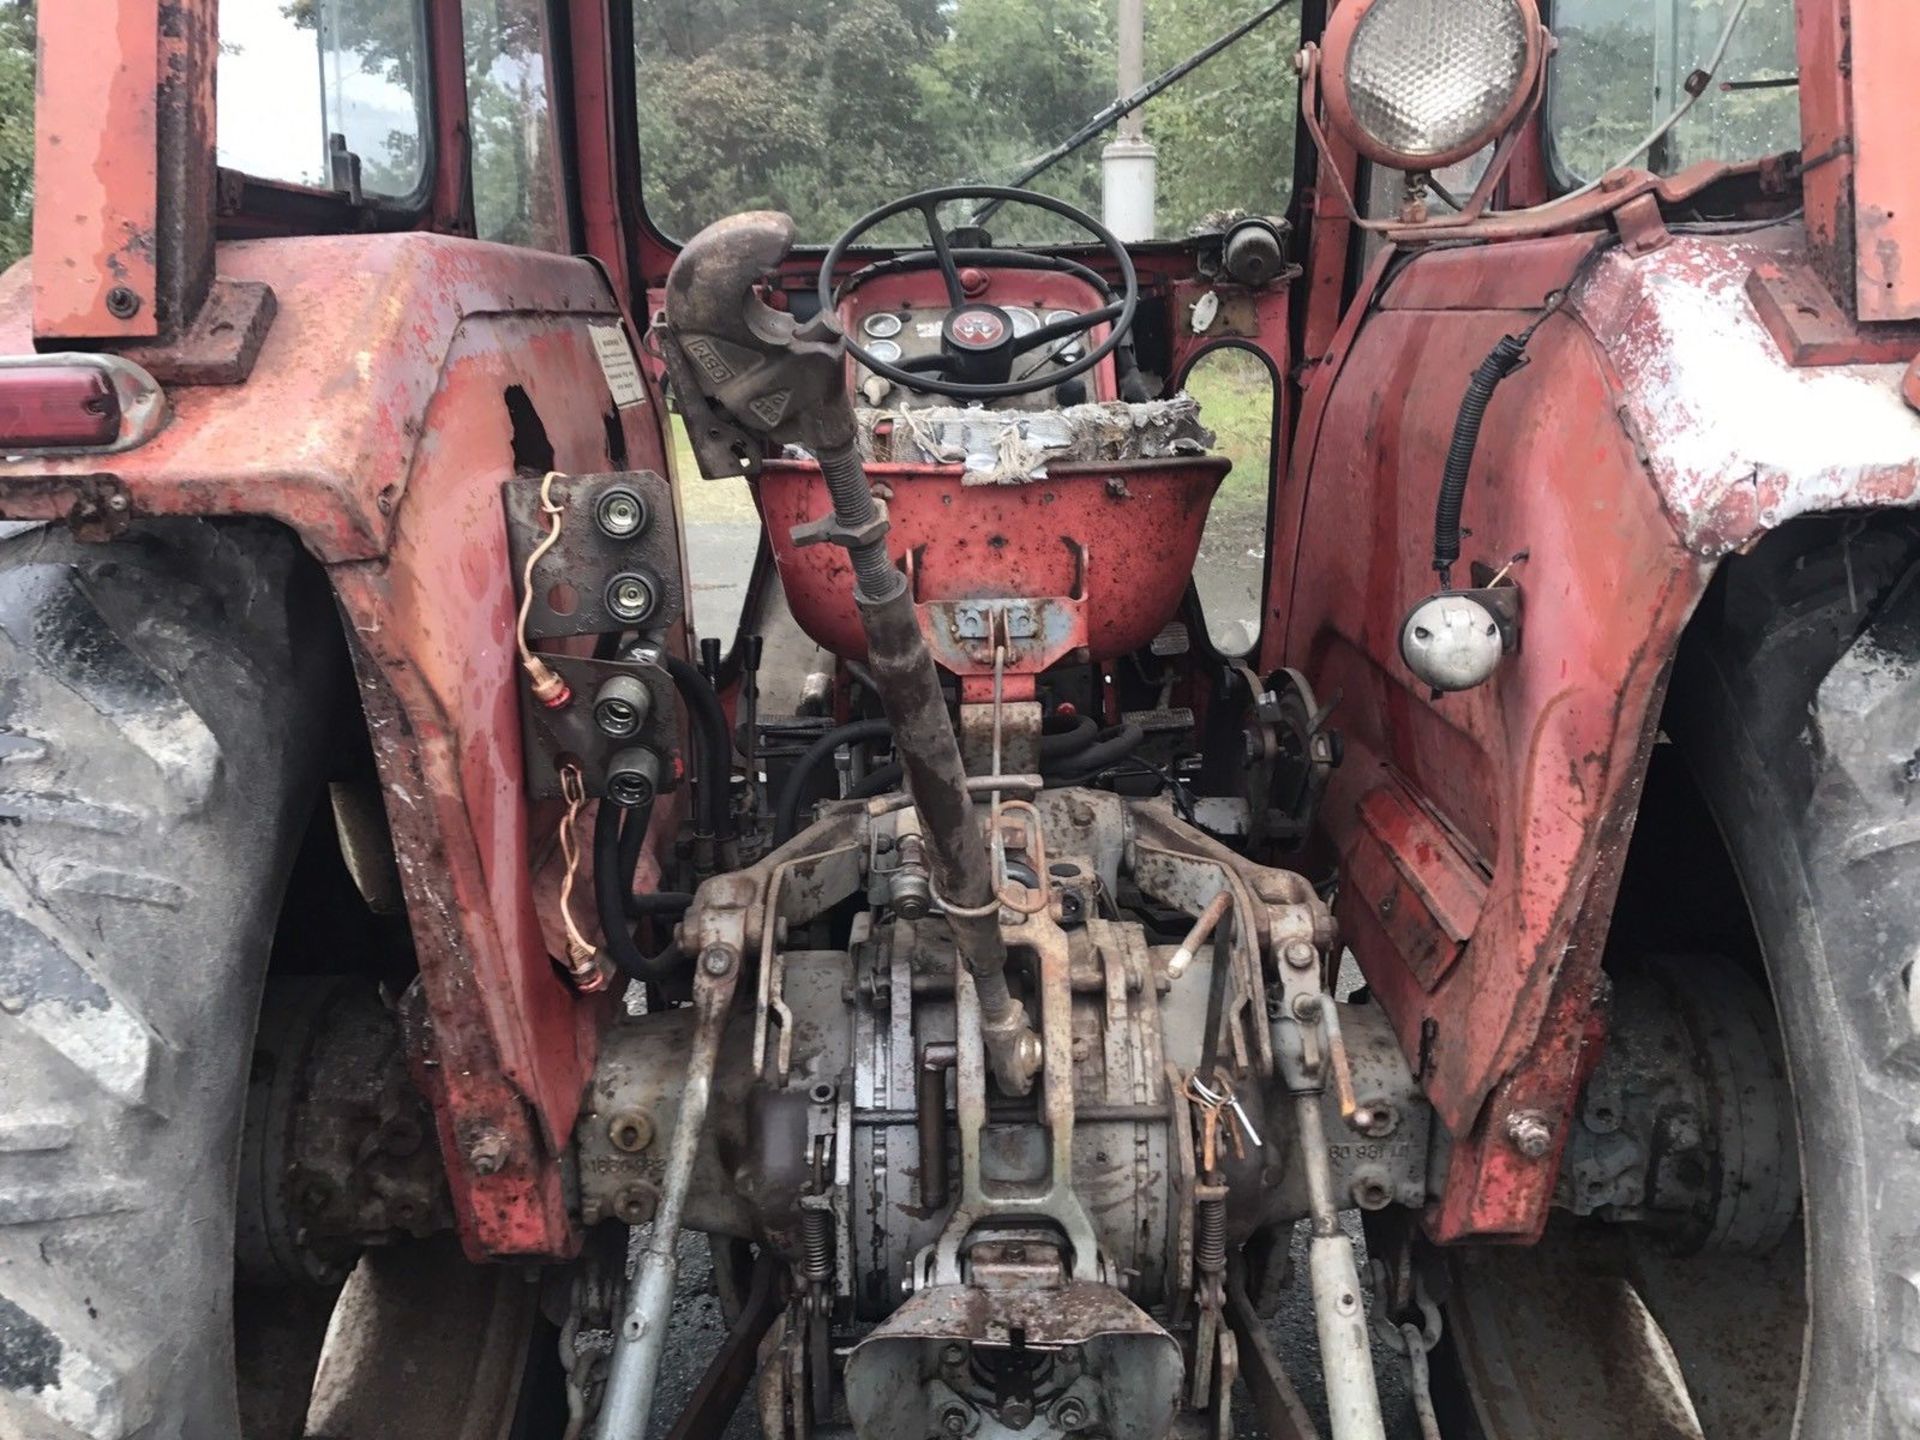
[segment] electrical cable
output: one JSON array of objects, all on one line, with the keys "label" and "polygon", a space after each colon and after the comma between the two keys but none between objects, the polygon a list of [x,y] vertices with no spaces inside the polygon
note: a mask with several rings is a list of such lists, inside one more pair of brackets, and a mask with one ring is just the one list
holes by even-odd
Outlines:
[{"label": "electrical cable", "polygon": [[1707,90],[1724,60],[1732,38],[1749,4],[1749,0],[1736,0],[1730,10],[1715,47],[1705,65],[1694,72],[1686,85],[1687,97],[1677,108],[1613,165],[1579,187],[1542,204],[1506,214],[1522,214],[1546,209],[1578,199],[1598,189],[1607,174],[1626,166],[1650,150],[1675,128]]},{"label": "electrical cable", "polygon": [[1519,334],[1504,334],[1473,372],[1459,406],[1444,465],[1435,512],[1432,564],[1443,590],[1452,589],[1451,572],[1461,553],[1461,519],[1472,466],[1485,413],[1500,384],[1527,362],[1527,347],[1546,320],[1563,308],[1577,286],[1618,241],[1618,236],[1603,237],[1576,267],[1566,284],[1550,294],[1543,309]]}]

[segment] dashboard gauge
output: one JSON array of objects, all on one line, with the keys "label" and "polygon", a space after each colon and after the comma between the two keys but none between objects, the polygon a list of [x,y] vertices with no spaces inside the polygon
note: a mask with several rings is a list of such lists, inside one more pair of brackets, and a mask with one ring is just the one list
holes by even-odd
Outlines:
[{"label": "dashboard gauge", "polygon": [[1016,339],[1032,333],[1040,327],[1040,320],[1033,311],[1020,307],[1006,307],[1006,313],[1010,318]]},{"label": "dashboard gauge", "polygon": [[1079,318],[1079,312],[1066,309],[1057,309],[1048,312],[1045,317],[1045,323],[1050,325]]},{"label": "dashboard gauge", "polygon": [[874,359],[886,364],[898,362],[902,354],[901,347],[891,339],[880,338],[874,340],[865,347],[869,355]]},{"label": "dashboard gauge", "polygon": [[[903,327],[903,321],[899,315],[888,312],[877,312],[866,317],[862,324],[862,329],[867,336],[881,340],[889,340],[900,333]],[[898,356],[898,349],[894,346],[894,355],[882,357],[889,361]]]}]

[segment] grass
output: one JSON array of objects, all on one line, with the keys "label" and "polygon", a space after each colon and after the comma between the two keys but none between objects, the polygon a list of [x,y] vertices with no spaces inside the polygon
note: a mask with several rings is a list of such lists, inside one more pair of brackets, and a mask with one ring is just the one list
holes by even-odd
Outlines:
[{"label": "grass", "polygon": [[1266,511],[1272,464],[1273,384],[1265,363],[1249,351],[1229,347],[1205,355],[1188,374],[1186,389],[1200,405],[1202,423],[1216,434],[1215,452],[1231,459],[1233,467],[1216,494],[1215,509]]}]

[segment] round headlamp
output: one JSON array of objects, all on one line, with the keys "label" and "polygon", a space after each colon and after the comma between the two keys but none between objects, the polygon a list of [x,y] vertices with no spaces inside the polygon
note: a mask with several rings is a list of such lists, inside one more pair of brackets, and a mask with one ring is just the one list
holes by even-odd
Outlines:
[{"label": "round headlamp", "polygon": [[1335,10],[1325,36],[1322,72],[1328,121],[1370,159],[1399,170],[1430,170],[1467,158],[1501,136],[1525,107],[1543,57],[1543,34],[1535,0],[1347,0]]}]

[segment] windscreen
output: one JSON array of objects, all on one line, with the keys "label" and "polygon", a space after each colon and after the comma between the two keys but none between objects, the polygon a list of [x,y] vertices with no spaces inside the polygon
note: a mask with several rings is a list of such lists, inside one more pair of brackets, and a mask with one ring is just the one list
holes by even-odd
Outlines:
[{"label": "windscreen", "polygon": [[[1556,158],[1570,180],[1588,181],[1615,167],[1685,100],[1688,76],[1710,64],[1737,0],[1555,0],[1551,19],[1560,47],[1551,65],[1548,117]],[[1737,17],[1718,72],[1683,119],[1647,152],[1645,166],[1669,174],[1697,161],[1754,159],[1796,148],[1800,139],[1793,0],[1749,0]]]},{"label": "windscreen", "polygon": [[[855,218],[902,194],[939,185],[1008,182],[1030,160],[1072,133],[1118,94],[1118,9],[1111,0],[635,0],[637,91],[643,198],[652,221],[669,236],[685,238],[716,218],[744,209],[775,208],[794,215],[802,242],[824,243]],[[1283,209],[1290,179],[1297,89],[1291,60],[1298,43],[1297,13],[1286,9],[1147,105],[1142,128],[1156,156],[1155,235],[1182,237],[1211,211],[1233,209],[1269,215]],[[1172,66],[1263,7],[1255,0],[1144,0],[1145,77]],[[1047,173],[1032,186],[1099,215],[1102,154],[1111,130]],[[994,221],[995,238],[1006,242],[1086,239],[1030,211],[1008,211]],[[876,242],[925,243],[916,223],[874,236]]]}]

